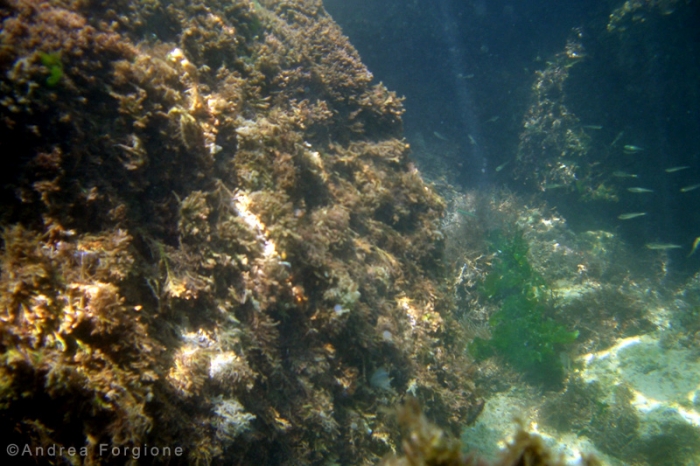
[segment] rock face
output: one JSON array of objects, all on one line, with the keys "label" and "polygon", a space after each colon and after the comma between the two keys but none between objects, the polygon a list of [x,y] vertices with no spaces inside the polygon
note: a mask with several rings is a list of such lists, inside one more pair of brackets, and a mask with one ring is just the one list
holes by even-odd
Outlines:
[{"label": "rock face", "polygon": [[[463,340],[447,311],[450,297],[443,285],[442,200],[425,184],[408,159],[409,146],[401,140],[402,100],[373,78],[318,0],[234,0],[156,1],[9,0],[0,6],[0,150],[4,155],[0,208],[3,235],[0,283],[0,402],[4,440],[31,447],[76,447],[57,454],[66,461],[99,464],[138,462],[271,464],[368,463],[397,447],[398,427],[381,407],[395,404],[409,392],[420,400],[431,418],[454,431],[482,405],[471,392]],[[388,374],[389,386],[372,387],[369,377],[381,368]],[[159,448],[160,456],[144,457],[144,447]]]}]

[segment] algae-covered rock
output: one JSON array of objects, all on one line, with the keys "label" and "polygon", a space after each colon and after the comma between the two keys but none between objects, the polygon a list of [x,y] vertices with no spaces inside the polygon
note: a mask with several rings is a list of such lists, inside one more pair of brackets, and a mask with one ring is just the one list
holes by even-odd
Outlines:
[{"label": "algae-covered rock", "polygon": [[[272,464],[369,463],[397,447],[398,429],[381,407],[398,402],[408,390],[421,400],[431,417],[454,431],[481,407],[469,387],[469,365],[460,332],[447,311],[450,300],[443,285],[441,217],[444,205],[412,165],[401,131],[402,99],[373,78],[318,0],[267,0],[125,1],[11,0],[0,5],[0,150],[6,156],[0,191],[0,224],[4,230],[0,279],[1,431],[6,441],[35,448],[53,446],[83,449],[55,461],[119,464],[135,459],[140,447],[159,448],[167,457],[141,457],[140,462]],[[377,390],[368,379],[380,367],[387,371],[393,390]],[[117,449],[106,455],[100,445]]]}]

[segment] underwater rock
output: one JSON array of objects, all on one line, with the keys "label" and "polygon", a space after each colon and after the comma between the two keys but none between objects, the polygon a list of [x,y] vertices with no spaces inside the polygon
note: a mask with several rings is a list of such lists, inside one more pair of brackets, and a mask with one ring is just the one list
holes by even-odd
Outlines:
[{"label": "underwater rock", "polygon": [[[476,455],[464,452],[460,441],[452,437],[427,420],[415,399],[409,399],[398,411],[398,420],[404,430],[403,454],[385,458],[381,465],[394,466],[410,465],[415,466],[439,465],[468,466],[511,466],[522,465],[545,466],[563,466],[568,463],[559,455],[550,450],[539,435],[526,432],[521,425],[512,439],[500,453],[498,460],[488,461],[480,458]],[[597,466],[601,463],[594,456],[584,456],[576,463],[581,466]]]},{"label": "underwater rock", "polygon": [[[700,416],[693,402],[698,395],[700,367],[691,352],[682,347],[672,348],[664,347],[659,338],[664,336],[660,333],[622,339],[614,346],[598,353],[583,356],[585,363],[581,376],[586,385],[596,381],[600,391],[594,399],[599,403],[609,407],[606,412],[593,417],[588,428],[592,437],[602,451],[622,459],[635,458],[648,464],[695,464],[700,457],[698,446],[700,442]],[[614,430],[608,426],[618,425]],[[625,431],[624,422],[629,426]]]},{"label": "underwater rock", "polygon": [[[368,464],[397,447],[400,432],[382,407],[399,401],[407,391],[419,397],[429,415],[454,432],[480,409],[479,399],[470,388],[469,360],[463,349],[461,330],[449,312],[451,297],[443,285],[443,236],[439,229],[444,202],[423,180],[408,158],[409,148],[402,138],[402,98],[377,83],[318,0],[196,0],[192,2],[87,2],[11,0],[0,5],[0,148],[9,158],[0,183],[0,223],[3,233],[0,291],[3,313],[0,323],[2,437],[17,444],[85,448],[85,458],[67,455],[59,461],[120,465],[134,457],[100,455],[99,446],[181,448],[182,455],[161,460],[187,464],[229,463],[318,464],[340,459],[349,464]],[[392,367],[392,390],[374,390],[364,367]]]}]

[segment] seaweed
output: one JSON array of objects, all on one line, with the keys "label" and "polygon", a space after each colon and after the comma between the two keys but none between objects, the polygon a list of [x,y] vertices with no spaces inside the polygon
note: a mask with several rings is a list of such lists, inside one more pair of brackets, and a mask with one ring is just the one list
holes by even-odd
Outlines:
[{"label": "seaweed", "polygon": [[501,231],[497,230],[491,234],[490,243],[490,250],[497,255],[497,259],[493,266],[491,273],[485,278],[480,288],[481,293],[489,299],[501,299],[513,295],[522,295],[526,296],[533,294],[536,299],[542,294],[547,291],[547,287],[542,276],[534,270],[527,258],[529,247],[522,230],[518,230],[509,237]]},{"label": "seaweed", "polygon": [[[385,466],[427,466],[431,465],[454,466],[516,466],[520,465],[541,466],[563,466],[567,462],[550,449],[540,436],[527,432],[521,424],[516,433],[495,462],[489,462],[471,453],[463,453],[464,445],[428,420],[415,399],[410,399],[397,410],[398,421],[404,431],[403,456],[396,455],[385,458],[381,464]],[[582,455],[579,463],[583,466],[597,466],[601,464],[593,455]]]},{"label": "seaweed", "polygon": [[39,52],[40,63],[49,69],[49,75],[46,79],[46,83],[49,87],[53,87],[57,85],[63,77],[64,73],[61,57],[59,53],[49,53]]},{"label": "seaweed", "polygon": [[569,331],[562,325],[546,316],[550,306],[549,289],[541,275],[535,271],[527,259],[528,247],[522,231],[518,231],[509,238],[497,231],[493,236],[492,247],[499,254],[490,273],[484,280],[480,290],[488,299],[501,301],[499,310],[490,317],[489,324],[492,329],[492,338],[488,340],[476,337],[469,347],[470,353],[479,361],[495,355],[500,356],[515,369],[525,374],[528,379],[534,382],[549,385],[561,383],[565,374],[559,356],[559,349],[564,345],[573,342],[578,336],[578,331]]}]

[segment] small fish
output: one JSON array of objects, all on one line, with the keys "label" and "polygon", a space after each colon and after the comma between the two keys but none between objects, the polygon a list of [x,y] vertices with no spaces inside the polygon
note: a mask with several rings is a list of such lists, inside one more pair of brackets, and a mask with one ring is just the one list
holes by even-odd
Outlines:
[{"label": "small fish", "polygon": [[391,386],[392,379],[387,371],[382,367],[380,367],[373,373],[370,379],[370,386],[375,389],[387,391],[391,391],[392,387]]},{"label": "small fish", "polygon": [[471,144],[475,146],[476,144],[477,146],[477,142],[474,137],[470,134],[468,134],[468,137]]},{"label": "small fish", "polygon": [[466,211],[462,209],[456,209],[457,212],[465,216],[473,218],[476,218],[476,214],[473,212]]},{"label": "small fish", "polygon": [[[639,187],[631,187],[627,189],[627,190],[632,193],[649,193],[653,192],[653,190],[645,188]],[[699,187],[700,187],[700,185],[696,186]]]},{"label": "small fish", "polygon": [[620,178],[638,178],[638,175],[634,174],[632,174],[622,171],[615,171],[614,173],[613,171],[613,176]]},{"label": "small fish", "polygon": [[646,212],[642,212],[640,213],[630,213],[622,214],[618,216],[618,219],[623,220],[633,219],[639,217],[647,215],[647,213]]},{"label": "small fish", "polygon": [[619,132],[610,145],[611,147],[616,145],[617,143],[622,137],[624,133],[624,131],[620,131],[622,132]]},{"label": "small fish", "polygon": [[674,244],[666,243],[648,243],[645,245],[648,249],[653,250],[664,250],[682,248],[682,246]]},{"label": "small fish", "polygon": [[623,150],[624,153],[628,154],[632,154],[640,152],[646,150],[643,148],[638,146],[632,145],[624,145]]},{"label": "small fish", "polygon": [[500,117],[497,115],[490,118],[485,122],[488,123],[492,123],[497,121]]},{"label": "small fish", "polygon": [[444,141],[448,141],[448,138],[447,138],[441,134],[436,131],[433,131],[433,135],[438,139]]},{"label": "small fish", "polygon": [[696,189],[700,188],[700,184],[694,184],[696,185],[692,185],[681,188],[680,191],[681,192],[685,193],[686,192],[692,191]]},{"label": "small fish", "polygon": [[689,257],[693,255],[696,251],[698,247],[700,244],[700,237],[696,237],[694,241],[690,252],[687,257]]},{"label": "small fish", "polygon": [[509,161],[507,161],[502,164],[496,167],[495,170],[496,172],[500,172],[504,168],[511,162]]},{"label": "small fish", "polygon": [[603,126],[599,125],[583,125],[582,127],[585,129],[598,130],[602,130]]},{"label": "small fish", "polygon": [[561,365],[565,372],[570,372],[573,364],[572,361],[571,357],[565,352],[560,352],[559,356]]},{"label": "small fish", "polygon": [[545,191],[546,190],[552,190],[557,189],[568,188],[568,185],[564,184],[548,184],[544,186]]},{"label": "small fish", "polygon": [[678,167],[673,167],[665,169],[665,172],[669,173],[673,173],[687,169],[691,168],[689,167],[691,166],[676,166]]}]

